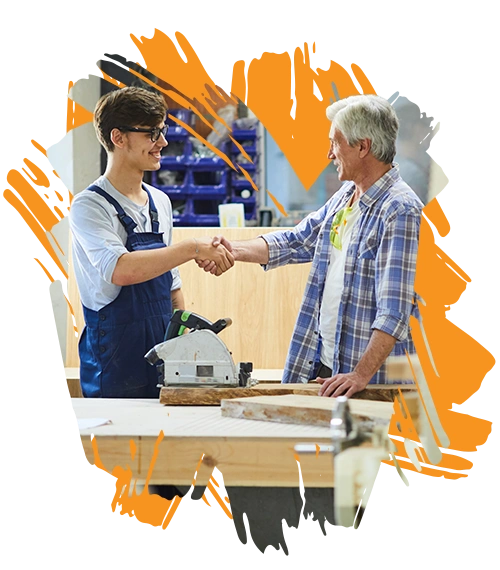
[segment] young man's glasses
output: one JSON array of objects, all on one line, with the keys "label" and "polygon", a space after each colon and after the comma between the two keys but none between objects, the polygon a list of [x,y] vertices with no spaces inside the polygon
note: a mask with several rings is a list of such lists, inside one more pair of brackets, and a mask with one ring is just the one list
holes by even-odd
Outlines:
[{"label": "young man's glasses", "polygon": [[162,134],[165,140],[169,129],[169,125],[165,125],[163,128],[155,127],[150,129],[146,128],[131,127],[127,126],[123,126],[117,127],[120,131],[135,132],[146,133],[150,134],[151,141],[156,143]]}]

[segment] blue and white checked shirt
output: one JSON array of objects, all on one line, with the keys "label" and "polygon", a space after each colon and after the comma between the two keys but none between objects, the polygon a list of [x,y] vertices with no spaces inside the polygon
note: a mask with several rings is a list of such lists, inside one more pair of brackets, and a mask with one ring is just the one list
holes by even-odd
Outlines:
[{"label": "blue and white checked shirt", "polygon": [[[332,374],[351,372],[359,362],[369,342],[373,329],[378,329],[395,337],[397,341],[392,354],[404,354],[405,349],[411,353],[415,351],[409,332],[409,315],[418,316],[414,284],[422,204],[415,193],[400,177],[398,165],[394,163],[392,168],[361,196],[359,204],[361,214],[352,232],[345,265],[344,287],[340,304],[335,340]],[[269,246],[269,262],[263,269],[268,270],[290,263],[312,263],[302,303],[295,326],[284,370],[283,383],[307,382],[315,377],[321,346],[319,327],[320,306],[331,252],[330,229],[335,213],[346,206],[354,191],[354,183],[348,181],[324,206],[304,219],[294,229],[262,235]],[[369,381],[373,384],[387,383],[385,364]]]}]

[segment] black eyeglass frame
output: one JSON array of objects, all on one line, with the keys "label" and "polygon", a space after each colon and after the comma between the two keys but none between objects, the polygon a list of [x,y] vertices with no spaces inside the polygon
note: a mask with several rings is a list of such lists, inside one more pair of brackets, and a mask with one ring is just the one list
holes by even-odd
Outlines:
[{"label": "black eyeglass frame", "polygon": [[119,131],[133,132],[146,133],[150,134],[151,142],[157,142],[161,135],[163,134],[165,140],[168,133],[169,127],[167,123],[163,128],[155,127],[150,129],[135,127],[126,126],[122,126],[116,127]]}]

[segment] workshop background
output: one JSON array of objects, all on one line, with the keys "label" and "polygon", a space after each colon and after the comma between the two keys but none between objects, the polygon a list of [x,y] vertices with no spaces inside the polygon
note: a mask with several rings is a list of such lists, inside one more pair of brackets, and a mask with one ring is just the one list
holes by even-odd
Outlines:
[{"label": "workshop background", "polygon": [[[259,189],[269,189],[288,215],[282,215],[265,192],[256,192],[242,174],[238,176],[222,160],[183,129],[172,121],[161,169],[146,176],[145,181],[165,191],[171,198],[174,210],[174,228],[207,228],[208,235],[215,235],[219,226],[218,205],[230,203],[244,204],[245,227],[273,229],[293,225],[325,203],[340,187],[335,167],[331,164],[323,172],[309,190],[305,189],[278,146],[250,109],[243,105],[228,104],[221,89],[216,110],[232,127],[232,133],[252,160],[250,164],[229,139],[219,123],[217,134],[196,117],[167,98],[170,110],[193,127],[196,132],[227,153],[248,172]],[[388,97],[397,110],[401,124],[397,156],[403,178],[411,185],[425,204],[447,189],[447,176],[440,164],[432,158],[432,139],[438,135],[439,124],[433,124],[431,113],[424,112],[423,107],[396,91]],[[51,166],[57,171],[67,190],[75,194],[85,188],[105,171],[106,155],[97,141],[92,123],[87,123],[61,137],[49,137],[48,156]],[[55,327],[57,336],[57,367],[67,366],[68,281],[60,278],[49,287],[49,326]],[[100,95],[117,88],[94,72],[77,77],[70,98],[92,112]],[[144,85],[143,81],[128,72],[121,62],[125,50],[107,48],[101,63],[102,71],[128,85]],[[63,219],[53,230],[58,243],[67,244],[69,239],[67,219]],[[297,136],[297,145],[307,145],[307,132]],[[325,154],[329,143],[325,134]],[[146,76],[147,71],[137,68]]]}]

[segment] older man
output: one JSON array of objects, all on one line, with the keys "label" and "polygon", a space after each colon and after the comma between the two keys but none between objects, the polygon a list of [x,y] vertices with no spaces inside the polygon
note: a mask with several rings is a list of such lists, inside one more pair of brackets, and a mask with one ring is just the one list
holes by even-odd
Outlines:
[{"label": "older man", "polygon": [[[386,383],[385,361],[389,353],[401,354],[414,351],[409,329],[409,316],[416,313],[414,282],[422,204],[414,192],[400,177],[397,164],[393,163],[398,126],[397,116],[389,103],[378,96],[362,95],[340,100],[327,108],[327,117],[331,121],[329,157],[337,167],[339,179],[346,184],[321,208],[307,217],[293,229],[271,233],[252,240],[229,242],[223,238],[216,238],[214,244],[220,241],[233,253],[235,260],[260,263],[267,270],[290,263],[313,262],[285,364],[283,382],[306,382],[319,376],[322,384],[320,393],[325,396],[351,395],[365,388],[368,383]],[[217,273],[213,265],[205,264],[205,269]]]}]

